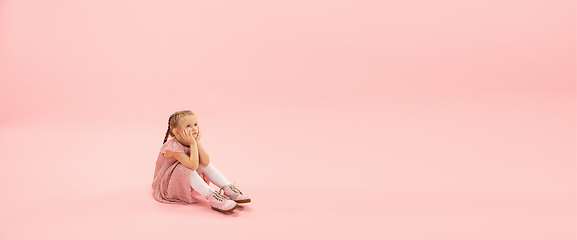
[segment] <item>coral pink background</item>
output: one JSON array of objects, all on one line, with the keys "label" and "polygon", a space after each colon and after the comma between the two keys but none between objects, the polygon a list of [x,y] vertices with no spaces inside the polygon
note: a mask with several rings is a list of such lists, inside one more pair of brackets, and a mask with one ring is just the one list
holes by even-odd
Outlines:
[{"label": "coral pink background", "polygon": [[[86,0],[80,1],[0,0],[0,149],[2,153],[0,172],[0,239],[336,239],[456,239],[541,239],[572,240],[577,237],[576,194],[576,1],[458,1],[325,1],[184,1]],[[150,194],[155,161],[171,113],[188,108],[197,114],[203,134],[202,141],[213,162],[231,182],[235,181],[254,202],[228,216],[212,211],[204,199],[193,205],[169,205],[156,202]]]}]

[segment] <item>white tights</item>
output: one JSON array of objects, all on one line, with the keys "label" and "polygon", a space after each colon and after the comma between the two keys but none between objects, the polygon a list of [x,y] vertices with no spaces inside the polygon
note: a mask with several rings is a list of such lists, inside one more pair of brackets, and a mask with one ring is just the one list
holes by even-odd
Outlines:
[{"label": "white tights", "polygon": [[197,170],[191,170],[190,175],[190,183],[193,188],[202,195],[206,197],[210,194],[212,189],[206,183],[200,176],[199,173],[204,173],[210,181],[220,188],[230,184],[218,170],[209,163],[206,167],[200,164]]}]

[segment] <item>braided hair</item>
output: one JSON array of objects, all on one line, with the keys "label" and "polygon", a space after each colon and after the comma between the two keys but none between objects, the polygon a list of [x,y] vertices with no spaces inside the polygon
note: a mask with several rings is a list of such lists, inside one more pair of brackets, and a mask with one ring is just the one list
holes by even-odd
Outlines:
[{"label": "braided hair", "polygon": [[163,144],[167,141],[169,135],[175,137],[172,131],[172,129],[176,128],[181,118],[182,117],[190,115],[195,115],[192,111],[188,110],[182,110],[184,111],[179,111],[172,114],[169,119],[168,122],[168,128],[164,139]]}]

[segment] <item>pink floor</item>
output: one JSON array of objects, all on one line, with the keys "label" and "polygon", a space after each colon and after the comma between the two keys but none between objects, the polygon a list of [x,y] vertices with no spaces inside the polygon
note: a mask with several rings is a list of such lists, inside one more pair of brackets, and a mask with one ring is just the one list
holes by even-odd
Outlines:
[{"label": "pink floor", "polygon": [[[414,2],[390,1],[162,1],[66,1],[0,0],[0,150],[3,154],[0,176],[0,240],[27,239],[352,239],[460,240],[539,239],[572,240],[577,238],[577,171],[576,23],[575,2],[521,1],[486,1],[472,4],[459,1]],[[227,216],[212,210],[201,196],[197,205],[161,204],[152,199],[151,184],[155,161],[165,133],[170,113],[189,108],[197,114],[202,133],[202,142],[215,166],[254,200]]]}]

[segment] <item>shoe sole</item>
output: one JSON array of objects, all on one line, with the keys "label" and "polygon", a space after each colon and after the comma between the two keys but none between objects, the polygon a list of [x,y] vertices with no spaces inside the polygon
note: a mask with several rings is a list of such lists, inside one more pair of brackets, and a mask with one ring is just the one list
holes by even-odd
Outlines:
[{"label": "shoe sole", "polygon": [[238,206],[238,204],[236,205],[232,208],[228,210],[224,210],[216,208],[211,206],[212,209],[219,212],[223,213],[227,213],[231,212],[237,208]]},{"label": "shoe sole", "polygon": [[234,200],[235,202],[240,203],[250,203],[251,201],[251,199],[245,199],[243,200]]}]

